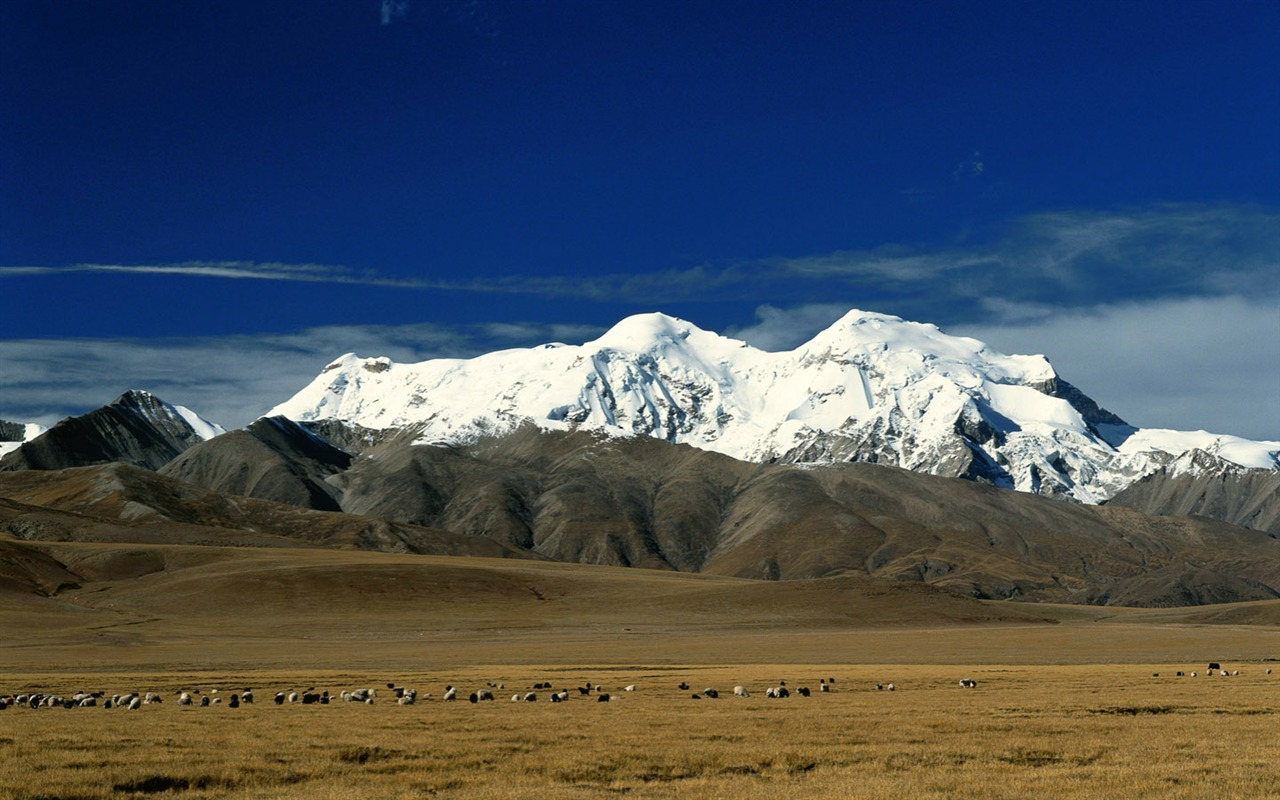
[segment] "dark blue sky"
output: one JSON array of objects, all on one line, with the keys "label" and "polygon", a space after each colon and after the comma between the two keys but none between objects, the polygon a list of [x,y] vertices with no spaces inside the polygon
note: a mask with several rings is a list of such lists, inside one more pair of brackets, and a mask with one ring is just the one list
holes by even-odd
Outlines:
[{"label": "dark blue sky", "polygon": [[[400,358],[455,355],[598,329],[633,311],[663,310],[715,330],[755,334],[763,345],[792,346],[851,306],[886,312],[986,335],[1003,351],[1044,351],[1066,376],[1107,405],[1128,402],[1119,365],[1105,387],[1089,386],[1088,355],[1120,364],[1151,361],[1118,341],[1061,336],[1090,326],[1115,337],[1141,320],[1175,329],[1194,303],[1243,301],[1241,342],[1280,332],[1280,2],[681,2],[261,0],[257,2],[12,0],[0,5],[0,292],[8,299],[0,316],[0,416],[46,416],[67,412],[66,377],[31,378],[31,360],[74,342],[110,361],[110,346],[199,350],[233,341],[242,353],[284,337],[314,342],[317,331],[348,326],[354,344],[318,337],[337,352],[298,343],[299,368],[259,402],[263,411],[344,350],[381,347]],[[1280,384],[1266,351],[1251,351],[1242,378],[1252,411],[1218,409],[1237,432],[1280,439],[1280,410],[1263,396]],[[1143,408],[1117,408],[1140,424],[1212,428],[1211,397],[1165,419],[1142,419]],[[173,399],[217,419],[218,397],[207,387]],[[153,388],[199,386],[196,376],[124,374]],[[230,376],[221,396],[238,392],[235,425],[252,410]],[[100,394],[94,405],[127,388],[104,377]]]}]

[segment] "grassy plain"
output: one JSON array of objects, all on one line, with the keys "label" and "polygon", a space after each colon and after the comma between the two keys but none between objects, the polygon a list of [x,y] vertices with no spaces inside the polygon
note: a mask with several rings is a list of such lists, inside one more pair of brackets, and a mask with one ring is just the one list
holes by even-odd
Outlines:
[{"label": "grassy plain", "polygon": [[[1280,661],[1264,672],[1280,652],[1280,603],[1260,603],[1190,609],[1136,610],[980,602],[930,590],[855,579],[770,583],[572,565],[341,552],[151,548],[64,543],[45,545],[84,574],[98,567],[97,581],[47,597],[0,595],[0,692],[156,691],[167,701],[137,710],[11,708],[0,712],[0,800],[137,797],[362,798],[1028,798],[1280,798]],[[373,704],[273,705],[276,690],[381,687],[390,681],[423,692],[417,705]],[[178,707],[178,690],[227,693],[248,686],[258,695],[253,706]],[[511,703],[510,695],[542,682],[571,689],[568,703]],[[447,683],[467,694],[489,682],[505,686],[494,703],[440,702]],[[812,697],[766,698],[762,690],[781,681],[815,690]],[[600,704],[572,689],[587,682],[601,684],[616,699]],[[1204,677],[1208,659],[1243,673],[1235,677]],[[707,685],[722,691],[719,700],[690,698]],[[835,678],[834,693],[817,693],[820,678]],[[749,699],[729,696],[735,683],[751,688]],[[956,685],[963,676],[979,681],[972,691]]]},{"label": "grassy plain", "polygon": [[[751,665],[540,667],[507,665],[401,676],[402,683],[433,693],[414,706],[345,704],[275,706],[266,700],[278,688],[381,686],[382,675],[260,673],[230,681],[222,674],[8,676],[8,680],[54,682],[62,692],[86,685],[162,691],[169,700],[134,712],[112,709],[9,709],[0,715],[0,797],[21,799],[138,796],[305,798],[603,798],[607,797],[784,798],[912,797],[917,798],[1280,798],[1280,676],[1267,676],[1260,665],[1244,665],[1238,678],[1174,677],[1169,665],[974,666],[826,665]],[[510,702],[510,693],[544,681],[566,688],[599,681],[615,698],[607,704],[577,695],[564,704]],[[239,688],[252,683],[259,699],[251,706],[178,707],[170,694],[178,688]],[[499,681],[507,688],[493,703],[439,702],[446,681],[468,689]],[[773,700],[762,689],[779,681],[816,688],[820,677],[835,678],[835,692]],[[723,690],[720,699],[693,700],[680,682],[699,692],[708,684]],[[754,690],[748,699],[726,696],[736,682]],[[960,689],[957,675],[976,678],[977,689]],[[876,691],[873,684],[891,681],[897,691]],[[623,683],[636,683],[636,693],[618,692]]]}]

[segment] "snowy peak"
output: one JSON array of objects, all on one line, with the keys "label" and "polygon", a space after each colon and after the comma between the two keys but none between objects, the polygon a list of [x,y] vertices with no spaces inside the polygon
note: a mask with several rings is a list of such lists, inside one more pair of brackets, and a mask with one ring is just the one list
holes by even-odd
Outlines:
[{"label": "snowy peak", "polygon": [[1096,503],[1195,446],[1246,466],[1276,467],[1276,454],[1258,443],[1238,442],[1214,446],[1191,434],[1143,434],[1060,378],[1042,355],[1005,355],[974,339],[950,336],[935,326],[855,309],[794,351],[770,353],[658,312],[627,317],[598,338],[578,346],[559,344],[494,352],[471,359],[442,359],[407,365],[349,354],[334,361],[306,388],[268,413],[300,421],[334,420],[376,430],[415,428],[425,442],[463,442],[530,423],[549,430],[587,428],[613,435],[645,435],[720,452],[743,460],[798,462],[869,461]]},{"label": "snowy peak", "polygon": [[167,403],[149,392],[135,389],[122,394],[109,405],[137,415],[150,421],[160,427],[171,428],[180,439],[194,435],[198,441],[205,441],[226,432],[221,426],[207,421],[188,408]]},{"label": "snowy peak", "polygon": [[121,462],[155,470],[186,449],[223,432],[222,428],[201,418],[189,409],[169,404],[146,391],[134,390],[125,393],[109,404],[82,416],[67,418],[0,458],[0,469],[9,470],[33,469],[48,470],[115,462]]},{"label": "snowy peak", "polygon": [[0,419],[0,457],[19,448],[24,443],[33,439],[48,429],[38,423],[18,423]]}]

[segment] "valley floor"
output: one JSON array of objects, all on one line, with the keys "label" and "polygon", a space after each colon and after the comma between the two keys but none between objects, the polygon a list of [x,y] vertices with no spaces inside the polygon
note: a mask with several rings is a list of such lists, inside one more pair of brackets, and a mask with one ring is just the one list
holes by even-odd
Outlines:
[{"label": "valley floor", "polygon": [[[1280,771],[1275,756],[1280,740],[1280,675],[1266,675],[1264,664],[1223,662],[1237,677],[1204,677],[1202,663],[956,666],[825,663],[608,665],[507,664],[412,671],[297,671],[4,674],[5,689],[157,691],[166,701],[136,710],[10,708],[0,713],[0,798],[108,798],[125,796],[291,798],[600,798],[622,796],[647,798],[1280,798]],[[375,704],[274,705],[275,691],[314,687],[332,692],[369,685],[383,690]],[[255,689],[256,703],[240,706],[178,707],[178,689],[228,696],[248,685]],[[511,702],[511,696],[542,682],[571,690],[567,703]],[[491,683],[501,685],[496,702],[440,702],[448,683],[467,694]],[[420,690],[418,704],[401,707],[384,687],[390,681]],[[766,698],[764,688],[785,682],[793,690],[808,686],[811,697]],[[612,695],[606,704],[576,690],[590,682]],[[709,687],[720,689],[720,699],[692,699]],[[731,696],[735,683],[750,688],[750,698]],[[1199,677],[1176,677],[1175,671],[1201,670]],[[978,681],[975,689],[957,685],[964,676]],[[831,693],[818,692],[821,680],[833,681]]]},{"label": "valley floor", "polygon": [[[91,800],[126,796],[290,798],[879,798],[1280,798],[1280,604],[1271,602],[1161,610],[982,602],[923,587],[858,579],[769,582],[523,561],[402,556],[344,551],[288,551],[51,543],[39,545],[96,580],[44,596],[11,592],[0,597],[0,693],[157,692],[165,702],[129,709],[11,707],[0,712],[0,800]],[[276,691],[370,688],[383,691],[375,704],[274,705]],[[257,697],[251,706],[178,707],[181,690],[225,698],[248,686]],[[567,703],[510,701],[540,683],[570,690]],[[401,707],[385,690],[388,682],[418,689],[418,704]],[[812,696],[765,697],[765,689],[783,682]],[[492,683],[498,700],[471,704],[465,696]],[[588,683],[613,696],[606,704],[576,691]],[[1210,660],[1240,675],[1205,677]],[[447,685],[459,687],[461,702],[440,701]],[[731,696],[740,683],[751,697]]]}]

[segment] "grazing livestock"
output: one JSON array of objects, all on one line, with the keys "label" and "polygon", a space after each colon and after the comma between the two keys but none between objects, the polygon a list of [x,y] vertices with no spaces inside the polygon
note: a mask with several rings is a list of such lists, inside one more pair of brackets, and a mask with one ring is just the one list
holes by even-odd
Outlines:
[{"label": "grazing livestock", "polygon": [[1177,671],[1176,674],[1177,677],[1184,677],[1185,675],[1184,671]]},{"label": "grazing livestock", "polygon": [[[278,705],[282,705],[285,701],[286,696],[284,692],[277,692],[274,697],[274,702]],[[345,690],[343,693],[344,697],[343,700],[347,699]]]},{"label": "grazing livestock", "polygon": [[561,698],[559,693],[552,693],[549,698],[549,701],[553,703],[558,703],[562,702]]},{"label": "grazing livestock", "polygon": [[519,694],[513,694],[512,699],[511,697],[512,702],[520,702],[522,698],[523,697]]},{"label": "grazing livestock", "polygon": [[1211,671],[1214,670],[1219,670],[1222,668],[1218,662],[1209,662],[1207,669]]},{"label": "grazing livestock", "polygon": [[552,698],[558,702],[564,702],[568,700],[570,695],[567,690],[562,689],[562,690],[552,695]]},{"label": "grazing livestock", "polygon": [[208,707],[211,701],[210,696],[206,695],[202,695],[200,703],[201,707]]},{"label": "grazing livestock", "polygon": [[127,706],[127,710],[137,710],[141,708],[142,704],[142,698],[140,697],[134,696]]},{"label": "grazing livestock", "polygon": [[287,701],[290,703],[294,703],[298,702],[299,696],[296,691],[290,691],[287,696]]},{"label": "grazing livestock", "polygon": [[891,691],[889,692],[895,691],[896,687],[892,682],[885,687],[887,691]]},{"label": "grazing livestock", "polygon": [[457,692],[455,688],[451,686],[448,686],[441,701],[446,702],[452,702],[456,700]]},{"label": "grazing livestock", "polygon": [[190,694],[185,691],[179,693],[178,704],[184,706],[189,706],[193,704],[193,700]]},{"label": "grazing livestock", "polygon": [[469,696],[469,702],[473,704],[478,703],[479,699],[478,693],[472,692]]},{"label": "grazing livestock", "polygon": [[477,693],[479,701],[493,701],[494,697],[493,692],[488,689],[482,689]]},{"label": "grazing livestock", "polygon": [[1265,674],[1270,675],[1272,674],[1272,670],[1271,668],[1267,668]]},{"label": "grazing livestock", "polygon": [[705,688],[703,691],[703,695],[708,698],[717,699],[719,695],[717,690],[713,688]]},{"label": "grazing livestock", "polygon": [[627,692],[633,692],[636,690],[636,686],[633,684],[625,687],[624,686],[624,691]]},{"label": "grazing livestock", "polygon": [[807,697],[811,696],[810,688],[805,687],[801,687],[796,690],[802,696]]},{"label": "grazing livestock", "polygon": [[228,704],[230,708],[238,708],[240,704],[240,700],[238,695],[234,693],[230,695],[229,703]]},{"label": "grazing livestock", "polygon": [[976,680],[969,678],[961,678],[958,685],[962,688],[976,688],[977,684]]},{"label": "grazing livestock", "polygon": [[734,696],[739,697],[749,697],[749,693],[745,686],[738,685],[734,687],[733,692]]},{"label": "grazing livestock", "polygon": [[577,688],[579,693],[584,696],[589,695],[591,691],[591,686],[582,686]]},{"label": "grazing livestock", "polygon": [[678,686],[679,689],[683,691],[687,691],[689,689],[689,685],[685,682],[681,682]]},{"label": "grazing livestock", "polygon": [[253,693],[250,688],[246,688],[241,695],[241,701],[244,703],[249,704],[253,703],[254,699]]},{"label": "grazing livestock", "polygon": [[536,702],[537,698],[537,693],[532,691],[525,694],[523,698],[524,702]]},{"label": "grazing livestock", "polygon": [[825,682],[820,682],[820,691],[826,693],[830,693],[830,685]]},{"label": "grazing livestock", "polygon": [[597,702],[610,702],[611,698],[610,693],[599,693],[597,696]]}]

